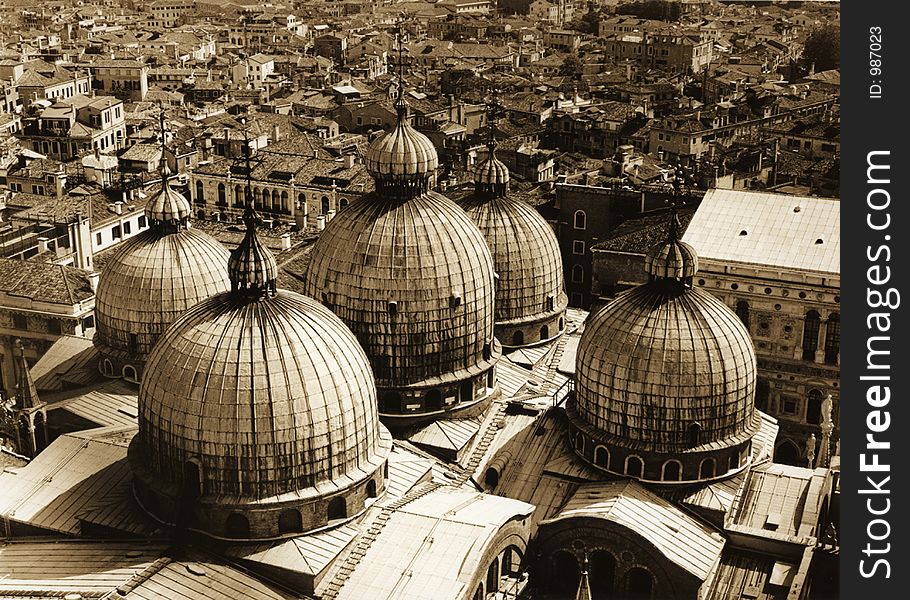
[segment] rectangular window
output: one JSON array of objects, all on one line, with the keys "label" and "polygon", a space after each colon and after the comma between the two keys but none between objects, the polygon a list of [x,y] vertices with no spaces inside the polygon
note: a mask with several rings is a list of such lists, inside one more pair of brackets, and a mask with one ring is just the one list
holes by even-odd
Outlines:
[{"label": "rectangular window", "polygon": [[115,239],[120,239],[121,237],[121,229],[120,225],[117,225],[112,228],[112,238]]},{"label": "rectangular window", "polygon": [[124,222],[123,227],[123,231],[124,235],[129,235],[131,232],[131,224],[128,222]]},{"label": "rectangular window", "polygon": [[573,254],[581,255],[585,253],[585,242],[581,240],[573,240]]},{"label": "rectangular window", "polygon": [[793,415],[797,414],[798,405],[798,401],[793,398],[782,398],[781,410],[782,414]]},{"label": "rectangular window", "polygon": [[100,246],[102,243],[102,234],[103,233],[99,232],[97,233],[96,234],[96,244]]},{"label": "rectangular window", "polygon": [[13,322],[14,328],[22,330],[28,330],[28,325],[27,318],[25,315],[13,313]]}]

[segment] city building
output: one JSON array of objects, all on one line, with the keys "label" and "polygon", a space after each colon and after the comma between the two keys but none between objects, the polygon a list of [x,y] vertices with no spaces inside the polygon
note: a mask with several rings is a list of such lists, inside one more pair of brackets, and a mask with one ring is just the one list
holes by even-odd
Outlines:
[{"label": "city building", "polygon": [[76,95],[64,100],[59,100],[23,119],[23,129],[19,135],[23,145],[50,158],[66,161],[96,150],[107,153],[123,148],[126,132],[124,105],[122,101],[110,96],[96,97]]}]

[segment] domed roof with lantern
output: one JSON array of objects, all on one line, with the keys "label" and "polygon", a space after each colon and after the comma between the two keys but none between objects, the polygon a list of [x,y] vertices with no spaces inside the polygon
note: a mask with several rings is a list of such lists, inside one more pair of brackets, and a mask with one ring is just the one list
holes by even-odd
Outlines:
[{"label": "domed roof with lantern", "polygon": [[575,394],[567,409],[574,432],[576,452],[603,470],[646,480],[674,483],[716,479],[741,469],[749,462],[751,438],[760,427],[760,414],[755,410],[756,356],[750,336],[738,317],[716,297],[691,285],[698,266],[695,249],[679,240],[679,221],[673,209],[668,239],[654,246],[645,257],[650,282],[626,291],[588,318],[577,354]]},{"label": "domed roof with lantern", "polygon": [[[148,229],[120,243],[102,270],[96,294],[96,332],[94,343],[101,356],[100,370],[107,376],[120,377],[138,383],[141,379],[147,356],[166,327],[189,308],[204,299],[228,289],[230,284],[226,268],[228,253],[222,244],[209,235],[190,226],[191,205],[185,197],[171,187],[171,173],[167,166],[162,142],[162,157],[159,171],[162,177],[161,190],[148,200],[145,209]],[[162,139],[164,133],[162,113]]]},{"label": "domed roof with lantern", "polygon": [[169,327],[150,355],[139,395],[139,431],[130,448],[136,498],[146,511],[164,524],[181,525],[219,539],[275,539],[330,525],[359,513],[367,500],[384,490],[384,467],[391,448],[391,437],[378,421],[375,384],[368,361],[356,338],[333,313],[311,298],[276,288],[277,264],[256,233],[257,214],[249,207],[245,215],[247,234],[229,259],[230,289],[195,305]]},{"label": "domed roof with lantern", "polygon": [[468,216],[456,203],[431,189],[439,162],[435,149],[427,137],[413,129],[407,118],[407,105],[400,87],[396,104],[398,119],[393,129],[374,140],[366,154],[366,165],[376,182],[376,190],[339,212],[328,224],[313,247],[305,280],[306,292],[332,309],[354,332],[369,357],[380,391],[380,414],[404,422],[412,416],[430,416],[479,404],[494,392],[492,370],[500,351],[494,337],[494,272],[492,259],[483,236]]},{"label": "domed roof with lantern", "polygon": [[474,193],[459,200],[459,204],[468,214],[483,234],[491,252],[497,277],[495,309],[496,335],[504,346],[513,347],[544,342],[560,334],[564,328],[564,314],[569,301],[565,292],[562,260],[557,239],[551,227],[535,208],[522,200],[509,194],[510,175],[507,166],[497,158],[495,138],[488,139],[488,156],[476,166],[474,173]]}]

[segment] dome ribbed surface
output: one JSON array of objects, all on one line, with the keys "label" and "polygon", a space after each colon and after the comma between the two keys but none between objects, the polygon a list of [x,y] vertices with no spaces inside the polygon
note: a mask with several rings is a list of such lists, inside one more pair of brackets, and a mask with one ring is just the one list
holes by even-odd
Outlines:
[{"label": "dome ribbed surface", "polygon": [[492,258],[482,235],[464,211],[439,193],[431,192],[406,200],[395,200],[374,192],[348,207],[331,221],[314,245],[305,281],[306,294],[326,303],[349,326],[368,353],[379,387],[398,387],[421,383],[456,379],[460,376],[480,374],[492,365],[492,357],[484,358],[484,346],[493,340],[494,312],[494,283]]},{"label": "dome ribbed surface", "polygon": [[474,172],[475,187],[485,192],[494,193],[500,192],[505,193],[510,179],[510,174],[507,166],[503,163],[492,153],[477,165]]},{"label": "dome ribbed surface", "polygon": [[698,270],[698,258],[696,253],[690,245],[680,241],[674,240],[659,244],[650,250],[646,256],[646,270],[653,278],[678,279],[692,278]]},{"label": "dome ribbed surface", "polygon": [[[107,262],[100,277],[95,301],[96,331],[95,342],[102,354],[111,351],[129,353],[142,362],[165,328],[192,306],[213,295],[231,289],[226,267],[229,253],[216,239],[196,229],[183,229],[165,234],[152,228],[124,241]],[[131,347],[131,333],[136,335],[136,345]]]},{"label": "dome ribbed surface", "polygon": [[251,301],[233,292],[217,295],[191,309],[168,329],[150,356],[139,396],[139,425],[146,469],[163,482],[174,482],[189,459],[199,460],[205,495],[227,495],[254,500],[269,499],[289,493],[302,497],[328,493],[378,469],[388,453],[389,443],[381,443],[375,386],[366,356],[354,336],[331,312],[305,296],[282,290],[265,300]]},{"label": "dome ribbed surface", "polygon": [[248,228],[246,234],[238,247],[231,252],[228,264],[228,271],[231,281],[237,286],[243,288],[253,287],[262,288],[277,281],[278,275],[278,268],[276,260],[273,254],[263,243],[253,228]]},{"label": "dome ribbed surface", "polygon": [[367,171],[378,181],[406,181],[411,179],[430,176],[439,166],[438,156],[435,148],[429,138],[412,128],[405,118],[400,118],[395,127],[376,138],[370,145],[365,155],[364,161]]},{"label": "dome ribbed surface", "polygon": [[754,408],[756,358],[749,334],[734,313],[719,300],[705,292],[668,281],[658,281],[643,285],[622,294],[590,318],[579,343],[576,371],[576,411],[584,421],[622,444],[656,452],[680,451],[688,448],[686,433],[690,425],[697,422],[701,430],[700,443],[726,448],[754,432],[757,417]]},{"label": "dome ribbed surface", "polygon": [[[192,207],[188,200],[181,194],[171,188],[169,182],[163,184],[161,190],[156,194],[150,198],[146,205],[145,212],[149,220],[154,221],[168,222],[185,220],[191,216],[192,212]],[[168,171],[163,169],[165,182],[168,175]]]},{"label": "dome ribbed surface", "polygon": [[[508,197],[484,198],[472,195],[459,202],[484,236],[493,258],[494,269],[498,276],[495,298],[495,320],[499,322],[539,318],[548,313],[562,312],[568,303],[564,290],[563,267],[557,240],[550,226],[534,208],[522,200]],[[552,298],[552,307],[548,308],[548,297]]]}]

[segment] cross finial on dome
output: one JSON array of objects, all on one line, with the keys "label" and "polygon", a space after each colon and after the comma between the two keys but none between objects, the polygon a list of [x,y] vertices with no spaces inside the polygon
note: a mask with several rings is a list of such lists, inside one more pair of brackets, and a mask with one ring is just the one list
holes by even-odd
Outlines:
[{"label": "cross finial on dome", "polygon": [[171,173],[167,164],[166,149],[166,132],[165,111],[162,103],[159,100],[159,134],[161,149],[161,157],[159,161],[159,172],[162,177],[162,182],[164,185]]},{"label": "cross finial on dome", "polygon": [[407,117],[408,109],[408,105],[404,98],[404,53],[403,26],[404,16],[402,15],[398,18],[396,36],[397,40],[398,64],[397,63],[398,73],[398,86],[395,105],[398,121],[400,122]]},{"label": "cross finial on dome", "polygon": [[169,231],[179,231],[186,227],[192,208],[188,200],[181,194],[171,188],[169,180],[172,173],[167,164],[165,111],[163,106],[159,101],[159,132],[161,151],[161,157],[159,163],[159,173],[161,177],[161,187],[160,192],[151,198],[146,205],[145,212],[152,227]]},{"label": "cross finial on dome", "polygon": [[678,164],[672,185],[672,194],[668,200],[669,210],[666,240],[654,246],[648,253],[646,257],[646,267],[651,280],[674,281],[680,282],[685,285],[690,285],[692,279],[698,268],[697,254],[693,248],[680,240],[682,228],[677,209],[682,199],[687,178],[682,166]]}]

